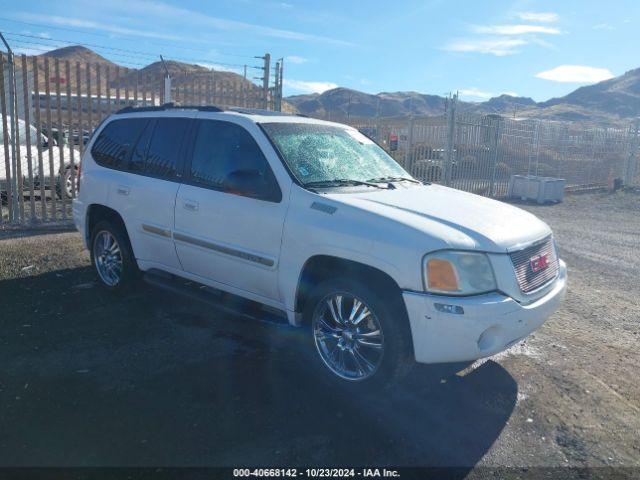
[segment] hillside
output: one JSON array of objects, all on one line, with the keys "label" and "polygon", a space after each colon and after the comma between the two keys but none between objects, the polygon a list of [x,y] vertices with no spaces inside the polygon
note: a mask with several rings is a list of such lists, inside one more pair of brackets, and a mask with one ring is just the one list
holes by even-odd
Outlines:
[{"label": "hillside", "polygon": [[[110,61],[87,47],[75,45],[49,51],[35,57],[27,56],[27,71],[33,71],[33,59],[38,58],[37,65],[38,90],[44,93],[46,86],[46,78],[52,79],[49,86],[53,94],[59,86],[61,93],[65,93],[68,85],[73,93],[77,92],[78,73],[77,66],[81,65],[80,80],[82,93],[87,91],[87,76],[91,84],[91,93],[105,95],[109,89],[112,98],[116,96],[116,89],[120,88],[120,95],[132,95],[136,89],[141,96],[142,91],[159,93],[164,76],[164,67],[161,61],[152,63],[140,69],[127,68]],[[215,91],[216,100],[235,105],[240,101],[240,93],[243,89],[248,98],[261,98],[262,88],[237,73],[209,68],[200,65],[168,60],[166,65],[178,94],[175,100],[185,103],[194,103],[207,97],[207,91],[211,94]],[[296,112],[295,107],[283,100],[282,109],[287,112]],[[22,68],[22,56],[16,56],[16,66],[18,70]]]},{"label": "hillside", "polygon": [[43,57],[48,57],[51,59],[58,59],[59,61],[84,62],[97,63],[103,65],[108,65],[112,67],[117,65],[88,48],[78,45],[73,46],[63,47],[42,54]]},{"label": "hillside", "polygon": [[539,104],[542,108],[572,105],[581,107],[587,110],[604,112],[624,118],[640,116],[640,68],[626,72],[620,76],[593,85],[582,87],[561,98],[555,98]]},{"label": "hillside", "polygon": [[[459,111],[488,114],[495,113],[512,116],[557,120],[566,120],[607,124],[625,123],[640,116],[640,68],[627,72],[621,76],[592,85],[579,88],[565,96],[537,103],[532,98],[503,95],[481,102],[458,102]],[[354,117],[398,117],[412,115],[435,115],[444,113],[446,101],[444,97],[413,92],[400,92],[371,94],[344,88],[336,88],[320,94],[298,95],[286,97],[287,101],[294,105],[303,114],[322,118],[343,119],[348,115]]]}]

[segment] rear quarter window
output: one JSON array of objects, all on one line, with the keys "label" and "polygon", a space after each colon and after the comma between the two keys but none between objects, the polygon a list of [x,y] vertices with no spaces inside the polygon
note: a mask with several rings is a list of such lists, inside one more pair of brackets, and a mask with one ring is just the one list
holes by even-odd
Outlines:
[{"label": "rear quarter window", "polygon": [[109,123],[101,132],[93,145],[91,152],[93,158],[99,165],[115,169],[126,170],[131,151],[141,133],[148,122],[147,119],[139,118],[129,119],[115,120]]}]

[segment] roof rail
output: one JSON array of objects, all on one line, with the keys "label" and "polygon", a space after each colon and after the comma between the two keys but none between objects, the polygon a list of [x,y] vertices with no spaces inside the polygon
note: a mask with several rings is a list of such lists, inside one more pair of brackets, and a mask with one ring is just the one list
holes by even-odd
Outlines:
[{"label": "roof rail", "polygon": [[291,113],[275,111],[265,109],[249,108],[238,107],[228,108],[228,111],[244,114],[254,115],[275,116],[306,116],[299,114]]},{"label": "roof rail", "polygon": [[116,114],[122,114],[127,113],[140,112],[163,111],[172,109],[193,110],[205,111],[212,112],[221,112],[224,110],[216,106],[210,105],[203,106],[185,105],[177,105],[173,103],[166,103],[159,106],[149,106],[141,107],[127,106],[117,111]]}]

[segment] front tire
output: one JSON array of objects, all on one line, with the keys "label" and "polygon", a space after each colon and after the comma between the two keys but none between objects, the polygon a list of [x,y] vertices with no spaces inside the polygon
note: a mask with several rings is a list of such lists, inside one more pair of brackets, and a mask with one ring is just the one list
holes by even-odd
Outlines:
[{"label": "front tire", "polygon": [[128,237],[123,227],[117,226],[109,221],[101,221],[94,227],[91,238],[91,260],[97,274],[99,283],[108,290],[118,293],[125,293],[131,291],[137,280],[139,272],[130,244]]},{"label": "front tire", "polygon": [[388,292],[377,292],[358,280],[327,280],[314,288],[305,316],[309,323],[318,366],[323,376],[329,381],[357,391],[377,390],[389,387],[404,377],[410,370],[414,363],[408,320],[401,300]]}]

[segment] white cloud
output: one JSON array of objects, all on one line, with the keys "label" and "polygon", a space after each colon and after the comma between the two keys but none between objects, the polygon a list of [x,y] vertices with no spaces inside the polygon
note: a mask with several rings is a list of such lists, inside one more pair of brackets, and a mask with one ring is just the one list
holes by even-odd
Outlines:
[{"label": "white cloud", "polygon": [[238,68],[231,67],[214,63],[206,63],[198,62],[197,65],[213,70],[217,71],[230,72],[239,74],[243,74],[243,72]]},{"label": "white cloud", "polygon": [[561,65],[552,69],[537,73],[535,77],[556,82],[569,83],[584,83],[586,84],[595,83],[612,78],[614,76],[611,71],[605,68],[601,68],[579,65]]},{"label": "white cloud", "polygon": [[497,97],[503,94],[515,97],[519,95],[515,92],[508,92],[496,93],[482,90],[476,87],[470,87],[468,88],[460,89],[458,92],[461,98],[465,98],[474,99],[487,100],[494,97]]},{"label": "white cloud", "polygon": [[[116,26],[110,23],[101,23],[93,21],[70,17],[65,17],[52,15],[47,17],[47,21],[56,25],[74,27],[94,30],[98,30],[121,35],[160,39],[175,41],[184,40],[184,37],[155,32]],[[30,21],[41,21],[43,16],[26,13],[21,13],[16,17]]]},{"label": "white cloud", "polygon": [[302,64],[308,62],[308,59],[304,57],[294,55],[290,55],[290,56],[285,57],[285,60],[289,62],[289,63],[298,64]]},{"label": "white cloud", "polygon": [[562,32],[557,28],[540,25],[532,25],[519,24],[515,25],[503,25],[477,26],[473,27],[473,31],[477,33],[499,35],[515,35],[538,34],[559,34]]},{"label": "white cloud", "polygon": [[528,21],[545,23],[549,23],[558,21],[558,14],[551,12],[517,12],[517,17],[523,20]]},{"label": "white cloud", "polygon": [[515,54],[519,51],[517,47],[523,46],[527,43],[524,39],[516,38],[500,38],[496,39],[466,39],[453,41],[444,47],[445,50],[457,52],[474,52],[486,54],[491,54],[497,56],[503,56]]},{"label": "white cloud", "polygon": [[322,93],[328,90],[332,89],[337,88],[337,84],[331,82],[313,81],[307,81],[288,79],[285,78],[283,81],[284,85],[294,90],[306,93]]},{"label": "white cloud", "polygon": [[471,87],[469,88],[462,89],[458,91],[460,97],[466,98],[471,97],[469,98],[482,99],[487,99],[491,98],[495,96],[495,94],[490,92],[480,90],[476,87]]},{"label": "white cloud", "polygon": [[129,15],[158,24],[168,23],[173,24],[189,25],[191,29],[213,29],[221,31],[230,31],[275,38],[348,46],[353,46],[353,43],[334,38],[295,31],[281,29],[259,24],[255,24],[213,16],[202,12],[172,5],[159,0],[111,0],[101,5],[119,14],[125,11]]},{"label": "white cloud", "polygon": [[606,30],[610,31],[615,30],[615,27],[608,23],[601,23],[593,26],[592,29],[597,30]]}]

